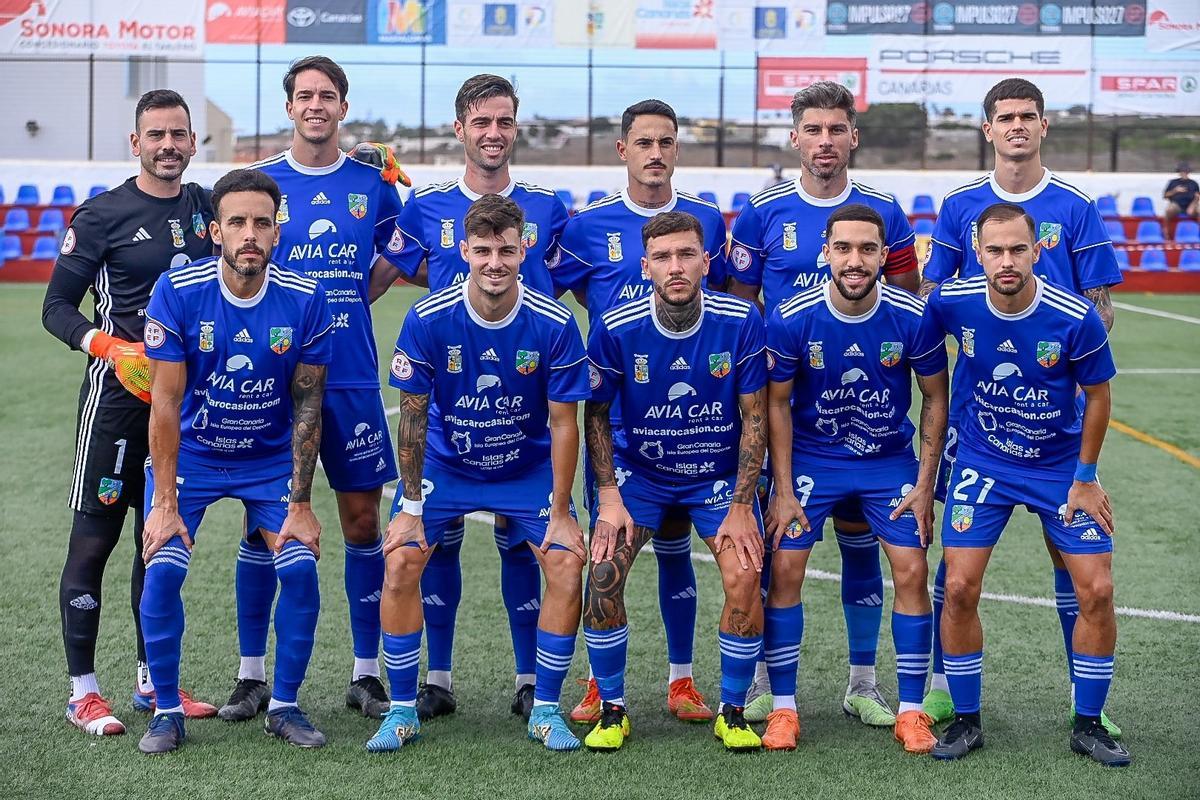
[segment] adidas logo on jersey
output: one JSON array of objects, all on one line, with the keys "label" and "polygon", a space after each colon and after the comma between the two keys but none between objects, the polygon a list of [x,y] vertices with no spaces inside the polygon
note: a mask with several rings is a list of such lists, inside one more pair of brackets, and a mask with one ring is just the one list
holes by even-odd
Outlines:
[{"label": "adidas logo on jersey", "polygon": [[253,343],[253,339],[246,328],[242,328],[233,338],[234,343]]},{"label": "adidas logo on jersey", "polygon": [[99,607],[99,603],[88,593],[72,599],[69,603],[72,607],[81,610],[93,610]]},{"label": "adidas logo on jersey", "polygon": [[698,596],[694,587],[689,586],[677,593],[672,595],[670,599],[675,600],[680,600],[693,599]]},{"label": "adidas logo on jersey", "polygon": [[843,353],[844,357],[861,357],[865,355],[860,348],[857,343],[852,343]]},{"label": "adidas logo on jersey", "polygon": [[311,201],[311,205],[330,205],[330,200],[328,199],[323,191],[320,191]]},{"label": "adidas logo on jersey", "polygon": [[996,351],[1001,352],[1014,354],[1018,352],[1010,339],[1007,339],[998,346]]},{"label": "adidas logo on jersey", "polygon": [[480,360],[500,362],[497,354],[493,348],[489,348],[480,355]]},{"label": "adidas logo on jersey", "polygon": [[670,366],[670,370],[683,370],[685,371],[691,368],[683,356],[679,356]]},{"label": "adidas logo on jersey", "polygon": [[139,228],[132,238],[132,242],[138,242],[147,241],[152,239],[151,235],[148,233],[144,227],[139,227]]},{"label": "adidas logo on jersey", "polygon": [[381,602],[381,590],[377,590],[369,595],[360,598],[359,603],[377,603]]},{"label": "adidas logo on jersey", "polygon": [[381,457],[377,463],[375,470],[377,472],[381,472],[386,468],[387,464],[384,458]]},{"label": "adidas logo on jersey", "polygon": [[1102,539],[1101,535],[1097,532],[1095,528],[1090,528],[1079,536],[1081,541],[1101,541]]}]

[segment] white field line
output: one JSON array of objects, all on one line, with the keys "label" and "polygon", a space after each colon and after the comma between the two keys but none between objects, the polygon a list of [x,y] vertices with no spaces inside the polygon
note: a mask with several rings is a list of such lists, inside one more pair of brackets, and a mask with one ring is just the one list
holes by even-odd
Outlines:
[{"label": "white field line", "polygon": [[1200,375],[1200,368],[1130,368],[1126,369],[1118,369],[1118,375],[1157,375],[1161,374],[1182,375]]},{"label": "white field line", "polygon": [[1200,325],[1200,318],[1177,314],[1156,309],[1150,308],[1115,301],[1111,304],[1116,308],[1127,311],[1193,324]]}]

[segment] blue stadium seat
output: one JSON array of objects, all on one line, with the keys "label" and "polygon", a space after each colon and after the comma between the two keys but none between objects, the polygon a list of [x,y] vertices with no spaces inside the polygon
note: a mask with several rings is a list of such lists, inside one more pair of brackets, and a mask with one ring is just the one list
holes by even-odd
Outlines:
[{"label": "blue stadium seat", "polygon": [[5,195],[4,190],[2,185],[0,185],[0,204],[4,204],[5,202]]},{"label": "blue stadium seat", "polygon": [[719,207],[717,196],[713,191],[702,191],[697,194],[701,199],[718,206]]},{"label": "blue stadium seat", "polygon": [[59,185],[54,188],[52,197],[50,203],[51,206],[62,206],[73,207],[76,203],[75,193],[73,187],[69,185]]},{"label": "blue stadium seat", "polygon": [[1123,224],[1117,219],[1105,219],[1105,226],[1111,241],[1115,244],[1127,242],[1127,238],[1125,233]]},{"label": "blue stadium seat", "polygon": [[602,199],[608,195],[602,190],[591,190],[587,199],[587,203],[590,204]]},{"label": "blue stadium seat", "polygon": [[1168,267],[1165,252],[1159,248],[1152,248],[1143,251],[1141,255],[1140,269],[1144,271],[1167,271]]},{"label": "blue stadium seat", "polygon": [[934,229],[934,220],[927,218],[920,218],[914,221],[914,229],[917,236],[931,236]]},{"label": "blue stadium seat", "polygon": [[40,195],[37,186],[32,184],[24,184],[19,186],[14,205],[25,206],[35,206],[40,205]]},{"label": "blue stadium seat", "polygon": [[733,195],[732,210],[735,212],[740,212],[744,206],[748,204],[751,195],[747,192],[737,192]]},{"label": "blue stadium seat", "polygon": [[63,211],[59,208],[50,208],[43,211],[40,217],[36,231],[44,233],[57,234],[61,232],[65,227],[65,219]]},{"label": "blue stadium seat", "polygon": [[567,189],[556,189],[556,195],[569,211],[574,209],[574,197],[571,191]]},{"label": "blue stadium seat", "polygon": [[1118,249],[1115,251],[1116,255],[1116,260],[1121,271],[1127,271],[1132,269],[1128,251],[1124,249]]},{"label": "blue stadium seat", "polygon": [[2,248],[0,250],[6,260],[13,260],[21,258],[22,254],[20,237],[16,235],[5,235],[3,238]]},{"label": "blue stadium seat", "polygon": [[1179,263],[1179,266],[1182,271],[1189,271],[1196,272],[1200,271],[1200,250],[1187,250],[1182,252]]},{"label": "blue stadium seat", "polygon": [[31,256],[35,260],[55,260],[58,254],[58,244],[56,236],[41,236],[36,239]]},{"label": "blue stadium seat", "polygon": [[9,209],[5,217],[3,228],[4,233],[15,233],[29,230],[31,225],[30,216],[28,210],[24,208],[15,207]]},{"label": "blue stadium seat", "polygon": [[1174,233],[1174,238],[1176,242],[1189,243],[1200,243],[1200,223],[1190,220],[1183,220],[1177,223]]},{"label": "blue stadium seat", "polygon": [[104,185],[93,185],[90,189],[88,195],[89,199],[103,193],[109,189]]},{"label": "blue stadium seat", "polygon": [[1138,196],[1134,198],[1130,216],[1139,217],[1156,217],[1152,199],[1147,196]]},{"label": "blue stadium seat", "polygon": [[913,201],[912,213],[915,215],[922,214],[934,215],[936,212],[932,196],[925,194],[919,194],[914,196]]},{"label": "blue stadium seat", "polygon": [[1138,224],[1136,235],[1136,242],[1143,244],[1160,244],[1164,242],[1162,227],[1158,220],[1144,220]]},{"label": "blue stadium seat", "polygon": [[1106,219],[1120,217],[1117,207],[1116,198],[1111,195],[1103,195],[1096,199],[1097,207],[1102,217]]}]

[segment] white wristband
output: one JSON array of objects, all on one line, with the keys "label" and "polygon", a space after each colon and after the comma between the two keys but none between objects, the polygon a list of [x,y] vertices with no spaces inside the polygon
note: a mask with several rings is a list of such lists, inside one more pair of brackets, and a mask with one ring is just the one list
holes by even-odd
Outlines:
[{"label": "white wristband", "polygon": [[400,511],[413,516],[422,516],[424,500],[416,500],[405,497],[403,497],[400,506]]},{"label": "white wristband", "polygon": [[90,344],[92,340],[99,331],[98,329],[93,328],[84,335],[81,341],[80,348],[83,353],[90,353]]}]

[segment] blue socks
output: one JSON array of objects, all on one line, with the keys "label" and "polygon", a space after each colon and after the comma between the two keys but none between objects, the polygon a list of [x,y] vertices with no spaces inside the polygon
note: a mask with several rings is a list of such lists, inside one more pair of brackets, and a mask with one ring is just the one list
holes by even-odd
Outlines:
[{"label": "blue socks", "polygon": [[849,648],[849,663],[853,666],[874,666],[883,610],[883,581],[878,545],[874,534],[869,532],[860,534],[847,533],[834,528],[842,559],[841,594]]},{"label": "blue socks", "polygon": [[392,702],[415,703],[418,685],[418,675],[420,656],[421,630],[410,633],[395,635],[384,632],[382,636],[385,663],[390,690],[390,698]]},{"label": "blue socks", "polygon": [[354,656],[358,659],[377,660],[381,629],[379,612],[385,565],[382,549],[382,538],[369,544],[361,545],[345,543],[344,585],[349,606],[349,614]]},{"label": "blue socks", "polygon": [[1078,601],[1075,594],[1072,580],[1068,571],[1055,567],[1054,574],[1055,603],[1062,630],[1069,671],[1074,683],[1074,673],[1071,668],[1073,664],[1073,631],[1079,611]]},{"label": "blue socks", "polygon": [[737,707],[743,707],[748,689],[754,673],[755,665],[763,649],[763,636],[742,637],[719,630],[718,639],[721,658],[721,703]]},{"label": "blue socks", "polygon": [[697,612],[697,591],[696,578],[691,556],[691,535],[685,537],[662,540],[656,537],[652,540],[658,567],[658,584],[659,602],[667,641],[668,659],[671,664],[691,664],[693,660],[693,643]]},{"label": "blue socks", "polygon": [[164,709],[176,708],[181,705],[178,688],[181,645],[184,628],[184,611],[181,590],[188,571],[190,552],[179,537],[174,537],[156,553],[147,566],[140,608],[148,665],[155,686],[157,707]]},{"label": "blue socks", "polygon": [[428,658],[427,668],[432,671],[451,671],[452,667],[455,621],[462,592],[462,574],[459,558],[464,532],[464,526],[460,523],[447,529],[440,544],[436,547],[423,572],[420,581]]},{"label": "blue socks", "polygon": [[274,559],[280,586],[280,598],[275,615],[276,647],[272,699],[286,703],[295,703],[313,650],[320,603],[316,558],[307,547],[293,540],[286,542],[282,550]]},{"label": "blue socks", "polygon": [[492,531],[499,549],[501,573],[501,593],[508,617],[515,661],[515,672],[519,675],[532,675],[536,672],[535,663],[540,666],[540,658],[537,651],[540,634],[537,627],[540,608],[541,574],[536,558],[530,547],[523,542],[508,547],[507,528],[497,528]]},{"label": "blue socks", "polygon": [[933,614],[908,615],[893,611],[892,618],[892,631],[897,663],[898,693],[900,702],[918,704],[922,702],[929,667],[932,638]]},{"label": "blue socks", "polygon": [[248,538],[241,541],[236,562],[235,579],[236,614],[240,657],[265,657],[270,623],[277,582],[272,554],[261,535],[257,531]]},{"label": "blue socks", "polygon": [[803,602],[793,606],[778,608],[764,607],[764,640],[763,649],[769,675],[772,695],[776,697],[794,697],[796,690],[798,664],[804,625]]},{"label": "blue socks", "polygon": [[1113,655],[1103,656],[1092,656],[1074,653],[1072,660],[1075,690],[1075,710],[1078,716],[1099,717],[1104,707],[1113,675],[1115,659]]},{"label": "blue socks", "polygon": [[584,632],[590,665],[603,701],[623,703],[625,670],[627,654],[628,626],[624,625],[607,630],[595,630],[585,627]]},{"label": "blue socks", "polygon": [[956,714],[979,714],[981,702],[983,650],[973,653],[954,656],[947,654],[942,655],[950,692]]},{"label": "blue socks", "polygon": [[558,704],[563,683],[567,675],[573,655],[576,638],[574,634],[566,635],[553,634],[538,628],[536,632],[536,674],[534,700],[540,703]]},{"label": "blue socks", "polygon": [[939,563],[935,576],[934,585],[932,593],[933,621],[932,656],[932,674],[937,675],[945,675],[941,641],[941,623],[945,592],[946,570],[945,560],[943,558]]}]

